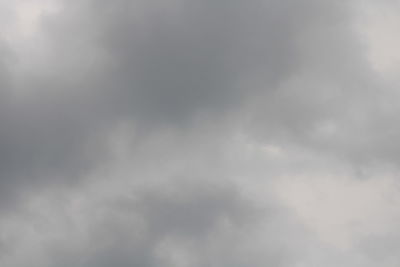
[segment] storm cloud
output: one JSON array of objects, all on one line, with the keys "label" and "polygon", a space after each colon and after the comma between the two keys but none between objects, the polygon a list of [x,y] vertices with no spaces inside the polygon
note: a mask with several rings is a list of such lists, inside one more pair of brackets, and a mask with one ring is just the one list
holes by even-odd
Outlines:
[{"label": "storm cloud", "polygon": [[14,267],[37,266],[117,267],[134,266],[148,267],[245,266],[398,266],[400,259],[395,252],[399,249],[398,225],[400,200],[398,175],[400,154],[397,123],[400,113],[397,71],[399,54],[395,47],[400,10],[396,2],[305,0],[202,0],[168,0],[164,1],[122,0],[111,1],[99,0],[14,0],[0,3],[0,265]]}]

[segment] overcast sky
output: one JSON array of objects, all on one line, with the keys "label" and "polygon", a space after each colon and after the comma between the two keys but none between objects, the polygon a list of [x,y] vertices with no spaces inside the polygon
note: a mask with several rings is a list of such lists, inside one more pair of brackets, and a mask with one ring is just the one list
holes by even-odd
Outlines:
[{"label": "overcast sky", "polygon": [[382,267],[398,267],[400,263],[400,52],[400,2],[391,0],[72,0],[0,0],[0,267]]}]

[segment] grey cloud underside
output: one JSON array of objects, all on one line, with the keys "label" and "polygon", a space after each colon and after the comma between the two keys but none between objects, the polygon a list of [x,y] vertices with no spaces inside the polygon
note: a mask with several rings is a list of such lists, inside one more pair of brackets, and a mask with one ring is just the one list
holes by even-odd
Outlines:
[{"label": "grey cloud underside", "polygon": [[[42,17],[39,31],[46,42],[45,63],[26,76],[14,69],[21,60],[10,46],[0,50],[0,208],[7,214],[26,209],[26,201],[38,194],[66,187],[73,191],[82,184],[97,181],[86,178],[114,160],[110,148],[109,138],[123,122],[134,126],[135,134],[127,149],[133,158],[132,166],[140,171],[125,174],[128,180],[142,181],[152,174],[170,186],[136,187],[130,195],[114,196],[89,205],[85,217],[89,226],[81,235],[81,223],[72,223],[66,228],[73,233],[71,240],[64,236],[37,245],[44,251],[45,265],[39,261],[30,266],[116,266],[173,266],[178,262],[189,262],[187,266],[295,266],[320,245],[311,237],[306,237],[294,219],[276,207],[261,209],[236,186],[231,186],[231,172],[215,167],[224,161],[224,139],[230,139],[239,133],[251,137],[259,143],[298,147],[357,166],[377,161],[396,165],[399,156],[396,139],[398,108],[387,109],[385,104],[397,98],[390,88],[381,94],[380,87],[388,87],[371,71],[361,39],[353,27],[351,4],[336,1],[296,0],[205,1],[181,0],[160,2],[133,0],[101,1],[64,1],[60,12]],[[157,142],[172,135],[183,142],[159,148]],[[72,196],[54,198],[64,203],[70,203]],[[304,244],[299,244],[286,235],[304,239]],[[115,179],[115,184],[123,183],[111,173],[108,179]],[[343,261],[352,256],[343,252]],[[15,96],[14,91],[23,91],[22,96]],[[273,173],[263,178],[275,179]],[[56,215],[69,217],[58,210]],[[257,228],[262,228],[264,234],[258,234]],[[370,250],[367,244],[362,250]]]},{"label": "grey cloud underside", "polygon": [[[231,242],[247,242],[234,232],[247,230],[250,234],[252,222],[250,218],[257,216],[253,207],[246,205],[234,189],[221,187],[214,184],[192,184],[185,182],[172,186],[171,192],[161,189],[145,191],[136,195],[134,200],[129,197],[121,197],[116,203],[99,203],[106,206],[95,205],[90,213],[101,220],[92,219],[95,226],[89,230],[91,239],[87,240],[87,248],[84,252],[79,249],[71,250],[71,246],[65,249],[65,244],[54,242],[51,249],[55,266],[107,266],[111,265],[122,266],[157,266],[161,265],[174,266],[174,256],[168,253],[178,252],[183,259],[188,258],[193,266],[229,264],[240,266],[247,263],[260,264],[252,259],[238,258],[235,254],[240,253],[238,246],[233,246],[224,238],[229,238]],[[271,251],[270,260],[279,260],[278,254]],[[223,258],[219,257],[218,253],[227,253]]]}]

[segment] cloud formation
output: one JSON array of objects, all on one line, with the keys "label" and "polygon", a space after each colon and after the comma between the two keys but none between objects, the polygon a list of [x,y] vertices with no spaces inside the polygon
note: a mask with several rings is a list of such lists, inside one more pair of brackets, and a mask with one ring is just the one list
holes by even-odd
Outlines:
[{"label": "cloud formation", "polygon": [[[164,1],[120,0],[113,1],[18,0],[0,2],[0,265],[14,267],[37,266],[119,267],[132,266],[152,267],[161,266],[187,267],[208,266],[364,266],[397,266],[400,260],[396,253],[399,246],[396,221],[400,215],[398,207],[398,116],[397,63],[388,55],[398,56],[390,44],[391,25],[397,25],[398,6],[391,1],[378,4],[371,1],[269,0],[230,1],[224,0],[168,0]],[[384,11],[391,16],[389,22],[382,17]]]}]

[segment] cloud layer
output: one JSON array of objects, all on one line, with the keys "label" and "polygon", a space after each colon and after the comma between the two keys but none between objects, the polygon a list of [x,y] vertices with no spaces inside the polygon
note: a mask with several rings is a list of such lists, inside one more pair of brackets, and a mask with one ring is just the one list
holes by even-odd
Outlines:
[{"label": "cloud layer", "polygon": [[302,0],[213,0],[169,0],[163,1],[121,0],[111,1],[17,0],[0,2],[0,265],[13,267],[38,266],[44,267],[169,266],[180,267],[215,266],[279,266],[286,267],[317,266],[397,266],[400,260],[396,252],[400,246],[396,222],[400,216],[397,178],[400,153],[398,135],[399,101],[396,54],[393,44],[399,9],[395,2]]}]

